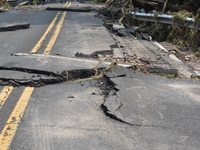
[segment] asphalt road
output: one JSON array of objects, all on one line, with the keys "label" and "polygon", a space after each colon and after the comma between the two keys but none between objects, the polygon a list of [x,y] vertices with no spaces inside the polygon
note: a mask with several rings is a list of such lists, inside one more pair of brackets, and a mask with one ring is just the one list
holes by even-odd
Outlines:
[{"label": "asphalt road", "polygon": [[[112,51],[116,43],[108,31],[102,26],[103,22],[95,16],[97,12],[67,12],[49,11],[42,9],[28,9],[26,10],[16,10],[0,13],[0,26],[4,26],[19,23],[30,23],[30,28],[16,31],[0,32],[0,81],[2,86],[0,88],[0,150],[5,150],[9,149],[18,150],[80,150],[114,150],[194,150],[199,149],[200,130],[199,113],[200,87],[199,80],[185,79],[168,79],[164,77],[146,74],[121,67],[113,67],[105,73],[105,76],[97,79],[91,79],[91,69],[96,67],[100,61],[89,57],[97,51],[105,52]],[[73,2],[64,4],[50,4],[42,6],[72,7],[97,6],[92,4]],[[81,53],[88,57],[81,58],[76,57],[76,53]],[[104,67],[108,67],[110,63],[103,63],[98,66]]]}]

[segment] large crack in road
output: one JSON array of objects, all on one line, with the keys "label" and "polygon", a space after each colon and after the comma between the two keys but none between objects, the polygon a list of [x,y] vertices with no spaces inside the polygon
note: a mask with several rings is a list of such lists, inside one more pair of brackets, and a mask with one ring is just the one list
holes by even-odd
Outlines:
[{"label": "large crack in road", "polygon": [[[127,75],[125,74],[118,74],[111,76],[110,78],[108,74],[112,73],[112,68],[105,69],[107,68],[90,69],[68,70],[69,71],[66,70],[60,73],[56,73],[49,71],[39,70],[26,68],[10,67],[0,67],[0,72],[1,76],[5,76],[0,78],[0,85],[3,86],[8,86],[21,87],[19,86],[39,87],[51,84],[55,84],[60,83],[67,81],[67,82],[74,81],[78,82],[79,81],[101,79],[103,83],[98,87],[101,89],[104,96],[104,101],[101,105],[100,107],[106,116],[117,121],[133,126],[143,126],[139,124],[132,124],[123,120],[112,113],[112,109],[110,111],[106,104],[106,100],[116,94],[119,89],[116,88],[114,83],[109,79],[111,78],[120,77],[124,77]],[[116,111],[122,107],[123,103],[120,103]],[[80,80],[83,79],[85,80]]]},{"label": "large crack in road", "polygon": [[40,70],[24,68],[10,67],[0,67],[0,73],[2,77],[0,79],[0,85],[3,86],[12,86],[16,87],[23,86],[38,87],[43,86],[49,84],[53,84],[62,82],[66,80],[66,78],[61,74],[57,74],[52,72]]}]

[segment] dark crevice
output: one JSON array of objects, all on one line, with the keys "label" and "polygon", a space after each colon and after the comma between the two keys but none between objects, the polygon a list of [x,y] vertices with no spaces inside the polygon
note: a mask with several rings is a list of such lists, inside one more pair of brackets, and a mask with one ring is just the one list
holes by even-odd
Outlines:
[{"label": "dark crevice", "polygon": [[102,90],[105,97],[105,100],[109,95],[109,94],[112,90],[117,92],[118,91],[120,90],[115,87],[117,85],[111,81],[110,78],[104,75],[104,85],[102,86]]},{"label": "dark crevice", "polygon": [[[8,76],[2,77],[0,77],[0,86],[12,86],[17,87],[21,86],[40,87],[45,85],[52,84],[60,83],[66,81],[73,81],[79,79],[84,79],[92,77],[96,75],[99,75],[104,68],[92,69],[86,69],[74,70],[64,71],[61,73],[56,73],[49,71],[40,70],[24,68],[12,67],[0,67],[0,71],[13,71],[13,73],[11,72],[5,72],[9,75]],[[14,78],[13,76],[14,74]]]},{"label": "dark crevice", "polygon": [[20,76],[20,73],[27,73],[28,77],[28,78],[21,77],[19,78],[8,77],[10,74],[6,77],[0,77],[0,85],[3,86],[12,86],[17,87],[22,86],[39,87],[49,84],[62,83],[60,82],[66,81],[66,77],[61,74],[57,74],[53,72],[40,70],[24,68],[10,67],[12,68],[4,67],[0,67],[0,71],[13,71],[13,75],[14,74],[18,73],[19,75],[17,76]]},{"label": "dark crevice", "polygon": [[91,12],[91,9],[86,7],[84,8],[77,8],[73,7],[75,8],[71,7],[70,8],[64,7],[50,7],[46,8],[46,10],[57,11],[65,11],[78,12]]},{"label": "dark crevice", "polygon": [[106,116],[117,121],[130,125],[133,125],[129,123],[125,121],[124,121],[121,119],[115,116],[114,114],[110,113],[109,112],[109,111],[105,105],[103,104],[102,103],[101,108],[102,110]]},{"label": "dark crevice", "polygon": [[123,105],[123,103],[121,101],[120,104],[118,107],[115,111],[115,112],[119,110]]},{"label": "dark crevice", "polygon": [[21,24],[11,25],[3,27],[0,27],[0,32],[11,31],[13,31],[23,29],[28,29],[30,27],[30,23],[25,23],[27,24]]},{"label": "dark crevice", "polygon": [[[40,70],[24,68],[19,68],[15,67],[11,68],[5,67],[0,67],[0,71],[3,70],[9,70],[14,72],[12,73],[21,72],[25,72],[31,74],[31,78],[27,79],[20,79],[4,78],[0,78],[0,85],[6,86],[10,85],[11,86],[23,86],[40,87],[49,84],[53,84],[60,83],[64,81],[73,81],[79,79],[86,79],[96,75],[100,75],[105,68],[91,69],[86,69],[74,70],[64,71],[60,74],[57,74],[53,72]],[[130,123],[118,117],[109,110],[105,104],[106,101],[108,97],[112,95],[116,95],[116,94],[119,90],[120,89],[116,88],[117,85],[112,81],[111,81],[110,77],[106,76],[104,71],[104,74],[100,80],[102,80],[100,84],[99,85],[100,89],[101,89],[105,99],[104,100],[100,107],[104,114],[108,117],[119,122],[132,126],[139,127],[143,127],[144,125],[145,124],[142,124]],[[121,101],[119,106],[115,111],[115,112],[119,110],[123,105]],[[149,125],[145,125],[145,126],[150,127],[159,127],[157,126]]]},{"label": "dark crevice", "polygon": [[[115,120],[120,122],[123,123],[133,126],[142,126],[140,125],[134,124],[134,125],[119,118],[115,115],[111,113],[108,109],[106,105],[104,105],[104,104],[106,100],[109,96],[109,93],[114,90],[115,90],[116,92],[120,90],[115,87],[116,85],[115,83],[111,81],[109,77],[105,76],[104,77],[104,88],[103,93],[105,97],[104,103],[101,104],[101,109],[107,117],[108,117]],[[121,104],[120,107],[122,106]]]},{"label": "dark crevice", "polygon": [[[116,121],[129,125],[135,127],[155,127],[164,128],[168,128],[170,127],[162,126],[150,125],[142,124],[132,123],[125,121],[122,119],[118,117],[114,114],[111,112],[110,111],[105,104],[105,103],[107,99],[110,95],[110,92],[114,90],[115,90],[116,92],[120,90],[116,88],[116,84],[110,80],[110,77],[107,77],[105,74],[104,76],[104,86],[102,90],[103,90],[103,94],[105,98],[103,103],[102,103],[100,107],[101,107],[101,109],[106,116]],[[115,112],[119,110],[123,105],[121,102],[120,103],[119,107],[115,110]]]}]

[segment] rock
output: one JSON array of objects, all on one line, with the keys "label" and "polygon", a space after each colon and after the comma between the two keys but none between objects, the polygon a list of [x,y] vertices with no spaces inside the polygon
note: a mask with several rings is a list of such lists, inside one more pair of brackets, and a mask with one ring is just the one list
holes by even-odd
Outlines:
[{"label": "rock", "polygon": [[152,40],[152,37],[147,33],[141,32],[142,38],[143,39],[150,41]]},{"label": "rock", "polygon": [[193,55],[186,55],[185,58],[186,61],[190,61],[193,57]]},{"label": "rock", "polygon": [[174,55],[178,54],[178,50],[174,49],[169,49],[169,51],[168,49],[169,53]]},{"label": "rock", "polygon": [[4,8],[0,8],[0,13],[3,12],[5,12],[5,9]]},{"label": "rock", "polygon": [[196,74],[196,78],[199,78],[200,80],[200,71],[196,70],[194,70],[195,74]]},{"label": "rock", "polygon": [[141,36],[143,35],[138,32],[137,33],[136,31],[135,36],[137,39],[142,39],[143,36]]}]

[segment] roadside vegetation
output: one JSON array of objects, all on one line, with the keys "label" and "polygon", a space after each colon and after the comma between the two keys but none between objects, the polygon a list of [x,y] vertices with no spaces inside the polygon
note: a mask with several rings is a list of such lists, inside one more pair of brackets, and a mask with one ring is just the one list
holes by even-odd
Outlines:
[{"label": "roadside vegetation", "polygon": [[172,15],[174,16],[173,20],[178,22],[184,24],[187,17],[194,18],[195,20],[195,25],[200,25],[200,0],[127,0],[123,1],[119,0],[94,0],[97,2],[104,2],[106,6],[106,7],[115,8],[121,8],[121,16],[120,23],[127,25],[134,28],[135,26],[139,27],[146,32],[148,32],[153,38],[154,39],[160,42],[163,41],[167,41],[177,45],[181,47],[182,50],[186,51],[190,51],[194,52],[197,57],[200,57],[200,31],[198,30],[172,25],[160,24],[156,22],[156,18],[154,23],[135,20],[131,17],[132,16],[128,13],[133,10],[139,10],[143,9],[146,12],[157,14],[167,14]]},{"label": "roadside vegetation", "polygon": [[38,3],[38,0],[31,0],[30,4],[33,5]]},{"label": "roadside vegetation", "polygon": [[8,8],[9,6],[9,5],[6,0],[0,0],[0,8],[3,7],[4,8]]}]

